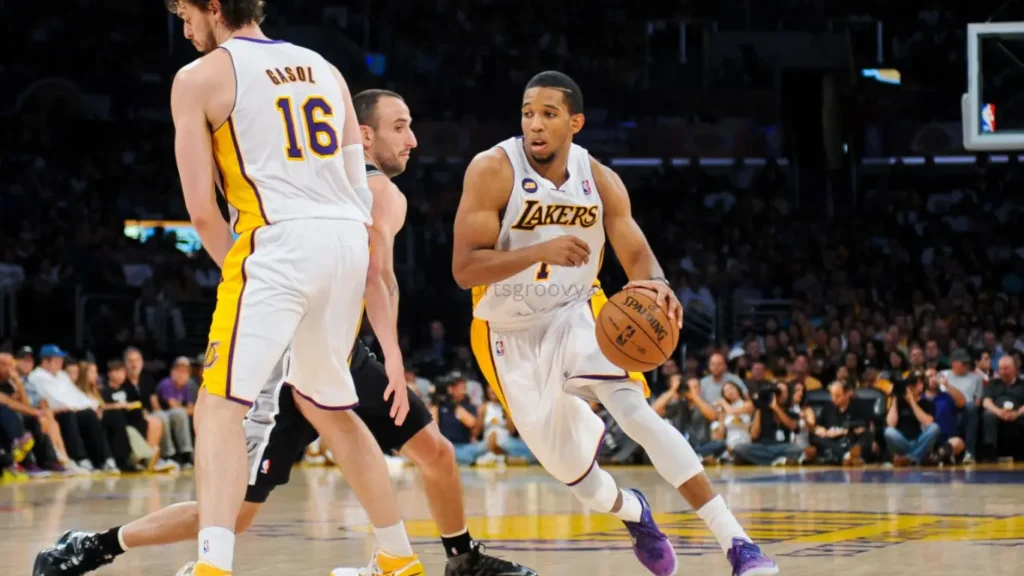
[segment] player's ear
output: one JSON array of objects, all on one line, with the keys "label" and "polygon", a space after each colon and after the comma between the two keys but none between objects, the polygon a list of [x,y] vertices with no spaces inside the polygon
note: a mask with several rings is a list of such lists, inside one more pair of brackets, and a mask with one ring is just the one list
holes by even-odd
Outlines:
[{"label": "player's ear", "polygon": [[373,140],[373,130],[368,126],[360,124],[359,127],[361,133],[362,139],[362,143],[365,148],[370,148],[372,144]]},{"label": "player's ear", "polygon": [[578,113],[571,116],[570,120],[570,124],[573,134],[578,134],[583,127],[585,123],[585,118],[582,113]]},{"label": "player's ear", "polygon": [[221,14],[222,9],[221,4],[219,0],[210,0],[208,4],[207,11],[211,13],[215,18],[219,18]]}]

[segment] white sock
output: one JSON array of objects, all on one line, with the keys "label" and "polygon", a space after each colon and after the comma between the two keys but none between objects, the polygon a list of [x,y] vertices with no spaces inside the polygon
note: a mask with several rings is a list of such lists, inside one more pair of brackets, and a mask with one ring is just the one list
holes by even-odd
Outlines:
[{"label": "white sock", "polygon": [[122,549],[122,552],[127,552],[129,549],[125,542],[124,535],[125,526],[123,526],[119,528],[117,535],[119,544]]},{"label": "white sock", "polygon": [[702,519],[717,539],[723,551],[727,553],[731,549],[733,537],[748,541],[751,541],[732,513],[728,508],[721,495],[717,495],[697,511],[698,516]]},{"label": "white sock", "polygon": [[384,528],[374,528],[375,534],[377,538],[380,548],[387,553],[393,556],[404,558],[413,556],[413,552],[404,526],[404,522],[400,521],[398,524]]},{"label": "white sock", "polygon": [[228,571],[232,570],[235,534],[226,528],[218,527],[210,527],[201,529],[198,535],[198,560],[206,562],[222,570]]},{"label": "white sock", "polygon": [[614,514],[623,521],[636,522],[640,520],[643,510],[641,502],[632,492],[625,490],[620,490],[622,497],[622,507]]}]

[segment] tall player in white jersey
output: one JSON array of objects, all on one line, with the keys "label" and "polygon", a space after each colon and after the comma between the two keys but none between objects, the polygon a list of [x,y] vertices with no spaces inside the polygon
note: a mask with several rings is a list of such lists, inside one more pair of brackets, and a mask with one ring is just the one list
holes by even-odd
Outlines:
[{"label": "tall player in white jersey", "polygon": [[[171,107],[176,132],[175,151],[187,208],[204,246],[223,272],[210,331],[202,389],[196,407],[196,482],[199,507],[198,562],[184,567],[180,575],[230,575],[233,563],[234,531],[247,483],[247,450],[241,421],[290,343],[293,351],[287,378],[301,412],[327,442],[355,493],[365,505],[382,548],[393,556],[409,559],[401,576],[422,575],[422,566],[413,554],[396,506],[382,452],[363,422],[348,410],[359,403],[347,362],[359,323],[368,262],[368,231],[372,204],[363,156],[362,138],[348,87],[338,70],[315,52],[264,36],[257,24],[262,20],[262,0],[168,0],[168,7],[184,20],[184,34],[204,56],[178,71],[171,90]],[[408,410],[405,381],[391,381],[385,395],[394,394],[399,421]],[[217,207],[213,177],[217,176],[230,209],[231,225],[225,223]]]},{"label": "tall player in white jersey", "polygon": [[642,374],[628,374],[603,357],[596,340],[595,317],[606,299],[597,281],[606,235],[630,280],[627,288],[648,290],[681,327],[682,311],[642,231],[632,217],[629,196],[619,176],[571,141],[584,125],[582,93],[576,83],[560,72],[540,72],[528,83],[522,100],[522,134],[476,156],[468,167],[454,229],[453,273],[459,286],[474,289],[474,317],[471,340],[481,370],[509,412],[519,432],[543,466],[591,509],[618,515],[632,535],[634,551],[643,565],[656,576],[670,576],[678,569],[674,549],[655,524],[647,501],[637,490],[620,490],[611,476],[597,465],[596,456],[604,431],[603,421],[590,410],[587,400],[601,402],[628,435],[643,446],[661,476],[680,492],[714,533],[737,576],[778,574],[778,567],[753,544],[720,496],[716,495],[694,451],[679,431],[657,416],[645,399],[649,394]]}]

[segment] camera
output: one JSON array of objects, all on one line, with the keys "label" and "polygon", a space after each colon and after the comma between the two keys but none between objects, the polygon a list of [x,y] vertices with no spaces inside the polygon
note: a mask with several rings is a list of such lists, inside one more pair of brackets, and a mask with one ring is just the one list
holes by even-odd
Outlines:
[{"label": "camera", "polygon": [[454,371],[438,378],[435,383],[431,396],[431,402],[437,406],[442,406],[454,404],[450,389],[454,385],[464,379],[460,372]]},{"label": "camera", "polygon": [[755,407],[762,410],[766,410],[770,409],[773,398],[778,395],[780,391],[775,384],[768,383],[762,385],[760,389],[755,393],[754,402]]}]

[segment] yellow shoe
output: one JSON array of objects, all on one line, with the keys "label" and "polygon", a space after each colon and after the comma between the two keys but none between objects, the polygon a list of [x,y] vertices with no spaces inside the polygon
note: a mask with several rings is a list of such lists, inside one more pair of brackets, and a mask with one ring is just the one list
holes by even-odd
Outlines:
[{"label": "yellow shoe", "polygon": [[393,556],[381,550],[377,550],[369,565],[365,568],[336,568],[331,572],[331,576],[425,576],[425,570],[415,553],[412,557],[399,557]]},{"label": "yellow shoe", "polygon": [[192,562],[186,565],[178,572],[176,576],[231,576],[232,572],[222,570],[204,561]]}]

